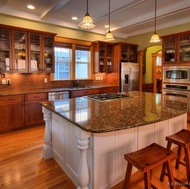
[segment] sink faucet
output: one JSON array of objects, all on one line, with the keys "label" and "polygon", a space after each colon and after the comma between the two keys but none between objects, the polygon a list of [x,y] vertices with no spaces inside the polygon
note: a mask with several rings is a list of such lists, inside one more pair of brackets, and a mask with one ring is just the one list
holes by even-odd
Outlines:
[{"label": "sink faucet", "polygon": [[78,87],[79,85],[79,80],[76,80],[75,82],[75,86]]}]

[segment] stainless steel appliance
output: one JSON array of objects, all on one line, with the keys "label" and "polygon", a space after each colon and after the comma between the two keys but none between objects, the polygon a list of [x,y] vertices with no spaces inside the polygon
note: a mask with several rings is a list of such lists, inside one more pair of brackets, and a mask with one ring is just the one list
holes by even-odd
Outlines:
[{"label": "stainless steel appliance", "polygon": [[60,100],[64,99],[68,99],[69,97],[69,91],[59,91],[57,92],[49,92],[48,95],[48,101]]},{"label": "stainless steel appliance", "polygon": [[90,99],[96,100],[101,102],[107,100],[111,100],[123,98],[130,97],[128,94],[114,93],[105,93],[101,94],[87,95],[86,97]]},{"label": "stainless steel appliance", "polygon": [[189,85],[175,84],[163,84],[163,94],[173,96],[186,97],[190,98],[190,87]]},{"label": "stainless steel appliance", "polygon": [[139,90],[139,63],[122,62],[120,64],[120,92],[125,92],[130,91]]},{"label": "stainless steel appliance", "polygon": [[190,83],[190,67],[184,66],[171,66],[169,67],[163,67],[163,82],[182,83]]}]

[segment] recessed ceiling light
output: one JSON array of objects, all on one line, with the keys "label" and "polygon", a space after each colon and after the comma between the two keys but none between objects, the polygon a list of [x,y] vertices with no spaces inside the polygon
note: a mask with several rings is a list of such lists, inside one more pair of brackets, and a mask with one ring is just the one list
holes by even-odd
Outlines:
[{"label": "recessed ceiling light", "polygon": [[27,8],[30,9],[34,9],[36,8],[32,5],[27,5]]},{"label": "recessed ceiling light", "polygon": [[105,25],[105,28],[109,28],[109,25]]},{"label": "recessed ceiling light", "polygon": [[78,20],[78,18],[76,17],[72,17],[72,20]]}]

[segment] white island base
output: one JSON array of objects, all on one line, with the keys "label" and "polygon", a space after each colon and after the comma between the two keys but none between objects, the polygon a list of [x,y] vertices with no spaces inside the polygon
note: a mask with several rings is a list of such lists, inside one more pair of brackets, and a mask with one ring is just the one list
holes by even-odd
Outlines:
[{"label": "white island base", "polygon": [[44,154],[44,158],[48,159],[53,157],[73,182],[78,189],[108,189],[124,179],[127,164],[123,154],[140,149],[154,142],[166,147],[165,137],[187,127],[187,114],[182,115],[168,120],[138,127],[106,133],[96,133],[86,132],[62,117],[43,107],[44,118],[46,127],[45,132],[44,141],[45,143],[43,148]]}]

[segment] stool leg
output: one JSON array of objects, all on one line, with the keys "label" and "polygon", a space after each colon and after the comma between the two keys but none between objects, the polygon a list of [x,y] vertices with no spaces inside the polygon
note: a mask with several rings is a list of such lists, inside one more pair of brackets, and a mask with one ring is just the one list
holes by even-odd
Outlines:
[{"label": "stool leg", "polygon": [[160,177],[160,181],[163,182],[165,177],[166,172],[165,168],[165,164],[163,164]]},{"label": "stool leg", "polygon": [[189,152],[190,152],[189,148],[186,148],[184,149],[185,153],[186,166],[187,180],[187,184],[188,186],[187,185],[188,189],[190,189],[190,161]]},{"label": "stool leg", "polygon": [[181,155],[181,147],[179,145],[178,148],[177,154],[178,156],[176,160],[175,168],[178,169],[179,168],[179,164]]},{"label": "stool leg", "polygon": [[151,189],[151,173],[152,172],[148,171],[144,173],[144,185],[145,189]]},{"label": "stool leg", "polygon": [[130,181],[132,170],[132,164],[128,163],[126,173],[125,175],[125,179],[123,189],[128,189],[129,187]]},{"label": "stool leg", "polygon": [[[166,168],[165,164],[163,164],[161,173],[160,177],[160,181],[162,181],[163,183],[166,173]],[[170,150],[172,145],[172,143],[168,141],[167,146],[166,148]]]},{"label": "stool leg", "polygon": [[170,189],[176,189],[176,187],[174,183],[175,182],[174,179],[172,168],[171,161],[166,161],[168,162],[164,163],[167,170],[169,183],[170,183]]}]

